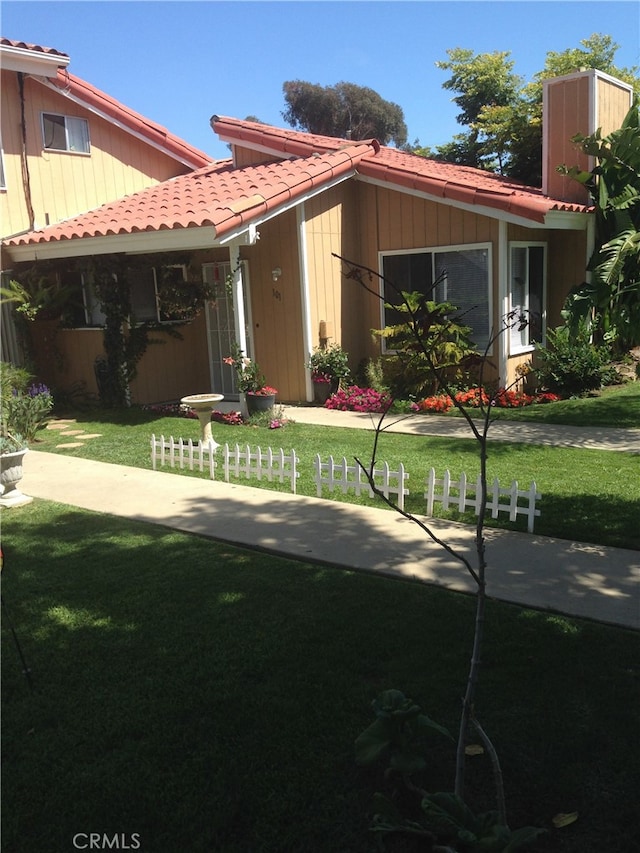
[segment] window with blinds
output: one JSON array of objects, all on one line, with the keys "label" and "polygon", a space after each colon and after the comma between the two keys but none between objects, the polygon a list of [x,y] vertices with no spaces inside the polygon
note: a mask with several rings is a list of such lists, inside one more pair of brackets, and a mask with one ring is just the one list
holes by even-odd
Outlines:
[{"label": "window with blinds", "polygon": [[402,291],[422,293],[435,302],[448,302],[455,306],[455,318],[472,329],[472,341],[480,349],[484,349],[489,341],[491,326],[491,253],[489,244],[475,244],[468,246],[446,247],[399,252],[383,253],[381,259],[384,304],[382,321],[384,326],[392,325],[400,321],[401,315],[392,306],[400,303]]}]

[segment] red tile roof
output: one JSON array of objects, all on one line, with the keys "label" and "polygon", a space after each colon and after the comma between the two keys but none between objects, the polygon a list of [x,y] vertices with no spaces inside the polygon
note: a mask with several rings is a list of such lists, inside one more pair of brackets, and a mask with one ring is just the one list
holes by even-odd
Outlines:
[{"label": "red tile roof", "polygon": [[[546,214],[552,211],[585,212],[588,208],[581,205],[547,197],[540,190],[490,172],[429,159],[388,147],[381,147],[378,153],[363,158],[358,168],[359,176],[417,192],[474,206],[488,207],[538,222],[544,222]],[[214,131],[225,141],[282,155],[293,154],[304,157],[313,151],[333,150],[340,141],[334,138],[288,130],[228,117],[212,116],[211,123]],[[350,144],[345,139],[341,144]]]},{"label": "red tile roof", "polygon": [[370,142],[356,142],[334,151],[242,168],[233,168],[230,163],[214,164],[159,184],[60,223],[3,241],[5,246],[12,247],[67,241],[91,237],[101,237],[195,227],[213,226],[216,238],[224,238],[245,230],[249,223],[272,215],[311,193],[353,174],[364,156],[374,154],[380,147],[375,140]]},{"label": "red tile roof", "polygon": [[0,45],[41,53],[53,56],[60,56],[67,60],[69,55],[55,49],[25,42],[12,40],[0,36]]}]

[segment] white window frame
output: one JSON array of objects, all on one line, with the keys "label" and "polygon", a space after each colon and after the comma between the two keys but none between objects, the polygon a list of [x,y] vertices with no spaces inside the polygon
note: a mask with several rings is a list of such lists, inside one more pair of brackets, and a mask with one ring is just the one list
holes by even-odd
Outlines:
[{"label": "white window frame", "polygon": [[[384,258],[390,256],[401,256],[415,254],[430,254],[432,258],[432,279],[435,283],[436,278],[435,257],[439,254],[470,251],[487,250],[487,277],[485,298],[487,305],[487,318],[486,341],[476,344],[478,351],[492,355],[493,347],[485,349],[492,336],[493,304],[493,260],[492,253],[493,245],[490,241],[481,243],[474,243],[383,251],[378,253],[380,275],[384,277]],[[386,323],[384,299],[384,282],[381,277],[380,284],[380,294],[381,298],[380,307],[380,328],[384,328]],[[434,292],[430,298],[434,301],[447,301],[446,288],[444,295],[438,295]],[[386,347],[386,340],[382,339],[382,352],[393,351]],[[464,325],[468,325],[463,315],[460,322]]]},{"label": "white window frame", "polygon": [[547,262],[548,254],[547,243],[542,241],[510,241],[508,254],[509,262],[508,285],[509,313],[521,307],[526,317],[530,311],[531,295],[531,284],[529,278],[529,256],[527,250],[526,279],[524,283],[525,293],[524,305],[514,305],[513,294],[513,249],[522,249],[539,248],[543,249],[541,301],[540,319],[541,341],[531,341],[529,323],[523,331],[526,337],[526,344],[517,344],[514,339],[515,328],[508,331],[509,349],[509,355],[519,355],[528,353],[533,351],[536,343],[544,344],[546,336],[547,271]]},{"label": "white window frame", "polygon": [[[44,150],[51,152],[76,154],[86,156],[90,156],[91,150],[91,146],[89,130],[89,123],[87,119],[76,116],[69,116],[62,114],[53,112],[43,111],[41,114],[41,125],[43,145]],[[65,141],[66,148],[57,148],[48,146],[45,125],[45,116],[60,118],[64,119]],[[86,140],[86,150],[74,148],[71,144],[70,135],[70,122],[82,122],[85,128],[85,132],[83,135]]]}]

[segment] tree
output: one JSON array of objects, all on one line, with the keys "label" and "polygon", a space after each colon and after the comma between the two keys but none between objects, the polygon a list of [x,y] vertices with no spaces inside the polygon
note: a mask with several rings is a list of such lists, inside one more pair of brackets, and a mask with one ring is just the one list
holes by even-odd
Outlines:
[{"label": "tree", "polygon": [[[391,762],[384,777],[397,779],[411,794],[419,796],[419,807],[412,806],[410,819],[398,805],[398,801],[376,795],[377,813],[373,824],[379,833],[415,835],[428,840],[424,848],[450,853],[459,850],[514,851],[534,840],[543,830],[528,826],[512,832],[508,825],[502,773],[496,749],[480,723],[476,711],[477,686],[480,674],[487,605],[487,559],[484,532],[484,518],[488,501],[487,463],[489,447],[488,433],[499,390],[480,395],[482,417],[477,420],[455,394],[449,382],[446,366],[439,364],[439,345],[448,333],[446,318],[439,317],[439,331],[434,334],[433,304],[424,299],[414,299],[393,282],[368,267],[333,254],[344,266],[344,277],[355,282],[373,296],[381,299],[378,281],[382,281],[384,291],[395,294],[394,305],[403,304],[403,340],[414,356],[418,352],[439,386],[450,396],[477,443],[480,468],[479,506],[477,517],[474,559],[441,538],[428,523],[394,504],[375,483],[374,473],[379,445],[391,402],[378,420],[370,461],[355,460],[365,475],[374,494],[406,519],[416,524],[430,539],[464,567],[476,584],[475,626],[471,657],[462,703],[455,758],[455,778],[452,792],[430,793],[414,781],[413,776],[426,768],[420,734],[435,727],[432,720],[398,690],[385,691],[373,705],[377,719],[356,741],[356,756],[360,764],[372,764],[391,750]],[[496,792],[496,810],[475,816],[465,803],[465,777],[468,733],[473,727],[491,760]],[[515,311],[504,317],[500,330],[493,332],[481,357],[480,388],[484,389],[482,372],[489,352],[500,336],[513,327],[521,328],[528,319]]]},{"label": "tree", "polygon": [[522,79],[513,73],[514,61],[508,59],[509,52],[498,52],[476,55],[469,49],[456,48],[447,51],[448,61],[435,63],[438,68],[451,71],[451,77],[443,84],[443,88],[459,93],[452,99],[461,110],[456,120],[459,124],[470,127],[466,133],[456,135],[452,142],[438,148],[439,155],[449,162],[494,170],[501,167],[505,155],[500,147],[487,145],[486,134],[477,124],[478,116],[486,106],[506,108],[515,106]]},{"label": "tree", "polygon": [[561,171],[588,187],[594,204],[596,225],[595,247],[587,268],[591,273],[591,280],[580,285],[569,297],[563,313],[571,330],[576,332],[585,321],[589,323],[591,332],[597,342],[608,341],[621,353],[640,343],[640,122],[637,102],[628,113],[622,127],[603,139],[598,132],[587,137],[578,134],[572,141],[580,144],[584,152],[596,158],[596,165],[592,172],[582,172],[576,168],[561,167]]},{"label": "tree", "polygon": [[452,72],[442,87],[458,93],[453,100],[461,109],[456,121],[469,129],[455,136],[451,142],[436,148],[435,155],[449,162],[489,169],[540,187],[542,171],[542,97],[544,80],[578,71],[583,68],[600,70],[631,84],[640,94],[640,79],[637,68],[617,67],[614,62],[617,46],[608,35],[594,34],[580,42],[581,47],[568,49],[562,52],[548,51],[544,68],[526,85],[513,71],[514,64],[508,51],[474,55],[472,51],[459,48],[447,51],[449,60],[436,63],[439,68]]},{"label": "tree", "polygon": [[333,86],[324,86],[298,80],[283,83],[284,98],[287,106],[282,116],[293,128],[317,134],[358,140],[376,138],[383,146],[392,142],[398,147],[404,146],[407,140],[407,130],[402,109],[396,104],[385,100],[373,89],[346,82],[340,82]]}]

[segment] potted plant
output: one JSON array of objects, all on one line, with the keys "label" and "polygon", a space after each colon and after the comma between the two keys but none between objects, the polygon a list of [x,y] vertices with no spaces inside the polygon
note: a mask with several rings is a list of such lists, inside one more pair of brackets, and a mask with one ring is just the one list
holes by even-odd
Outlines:
[{"label": "potted plant", "polygon": [[16,487],[23,477],[23,460],[30,442],[36,439],[37,431],[45,426],[53,406],[53,398],[48,387],[41,383],[32,382],[32,376],[28,371],[5,362],[0,362],[0,486],[2,490],[0,506],[14,506],[30,502],[32,499],[22,494]]},{"label": "potted plant", "polygon": [[249,415],[267,411],[273,408],[278,390],[266,384],[266,380],[257,363],[243,355],[243,351],[236,345],[233,350],[233,354],[223,359],[224,363],[235,368],[237,379],[237,386],[240,394],[245,396],[247,409]]},{"label": "potted plant", "polygon": [[314,397],[317,402],[324,403],[339,388],[341,381],[345,381],[351,376],[348,361],[348,355],[339,344],[333,344],[328,346],[315,348],[305,365],[311,372],[311,376],[314,388]]}]

